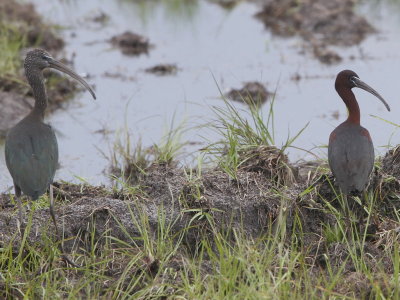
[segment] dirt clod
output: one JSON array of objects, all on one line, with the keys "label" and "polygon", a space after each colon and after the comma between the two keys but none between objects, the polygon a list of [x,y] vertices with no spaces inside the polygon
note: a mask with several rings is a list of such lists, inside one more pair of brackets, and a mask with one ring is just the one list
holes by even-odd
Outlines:
[{"label": "dirt clod", "polygon": [[360,299],[366,299],[366,296],[370,294],[371,290],[371,285],[367,277],[363,273],[357,272],[351,272],[344,277],[342,282],[337,286],[339,287],[335,291],[341,294],[352,298],[356,297]]},{"label": "dirt clod", "polygon": [[148,73],[153,73],[153,74],[161,76],[166,75],[176,74],[178,70],[178,67],[174,64],[160,64],[146,69],[144,70]]},{"label": "dirt clod", "polygon": [[109,21],[110,20],[110,16],[104,12],[103,11],[99,11],[90,19],[94,22],[100,23],[103,24]]},{"label": "dirt clod", "polygon": [[382,160],[382,164],[381,168],[377,168],[374,173],[372,177],[370,186],[375,190],[378,195],[378,197],[381,201],[385,200],[387,201],[382,202],[380,206],[381,211],[385,211],[387,213],[392,213],[400,209],[400,144],[388,151]]},{"label": "dirt clod", "polygon": [[240,168],[245,171],[250,172],[259,172],[265,175],[270,181],[278,184],[279,185],[281,184],[286,186],[290,186],[294,181],[293,169],[290,165],[287,155],[274,146],[260,146],[255,148],[250,148],[240,153],[241,159],[243,162]]},{"label": "dirt clod", "polygon": [[264,104],[272,94],[272,93],[267,90],[264,85],[258,82],[248,82],[244,84],[243,88],[239,89],[233,89],[226,93],[225,97],[234,101],[240,102],[244,102],[248,104],[258,104],[256,105]]},{"label": "dirt clod", "polygon": [[114,46],[120,48],[123,54],[130,55],[134,55],[147,54],[152,45],[149,42],[148,38],[142,36],[138,34],[128,31],[127,31],[119,35],[112,37],[110,41]]}]

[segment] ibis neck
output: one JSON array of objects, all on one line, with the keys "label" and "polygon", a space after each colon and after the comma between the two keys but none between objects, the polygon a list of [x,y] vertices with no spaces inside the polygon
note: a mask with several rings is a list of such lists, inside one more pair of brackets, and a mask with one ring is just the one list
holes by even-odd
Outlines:
[{"label": "ibis neck", "polygon": [[353,92],[349,88],[345,87],[337,87],[336,89],[339,95],[345,103],[349,113],[348,117],[346,121],[355,124],[360,124],[360,111],[358,103]]},{"label": "ibis neck", "polygon": [[35,70],[35,71],[31,69],[26,71],[26,76],[30,85],[32,88],[33,92],[33,96],[35,100],[34,108],[32,110],[31,114],[37,116],[41,119],[43,119],[45,110],[46,109],[48,100],[47,99],[47,94],[45,89],[44,80],[42,73],[40,70]]}]

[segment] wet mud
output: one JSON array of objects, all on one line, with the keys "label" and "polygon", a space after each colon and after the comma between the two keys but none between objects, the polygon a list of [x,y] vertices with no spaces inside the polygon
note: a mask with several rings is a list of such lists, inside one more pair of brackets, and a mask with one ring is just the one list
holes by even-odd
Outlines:
[{"label": "wet mud", "polygon": [[178,68],[176,64],[159,64],[152,67],[145,69],[145,72],[153,74],[160,76],[170,75],[174,75],[178,72]]},{"label": "wet mud", "polygon": [[123,33],[112,37],[110,40],[113,46],[119,48],[123,54],[127,55],[131,55],[135,56],[143,54],[147,54],[152,46],[149,42],[148,38],[132,32],[131,31],[127,31]]},{"label": "wet mud", "polygon": [[[14,26],[19,33],[25,38],[24,48],[41,47],[47,50],[53,55],[57,57],[64,46],[64,41],[54,33],[54,26],[43,22],[41,17],[35,10],[34,5],[17,2],[13,0],[0,1],[0,15],[2,19],[0,26],[3,21],[7,22],[7,26]],[[16,77],[8,74],[0,74],[0,138],[4,138],[8,129],[12,127],[28,113],[32,107],[34,102],[32,92],[27,82],[22,69],[23,53],[27,51],[22,49],[21,54],[21,68]],[[77,84],[71,80],[54,72],[46,71],[44,75],[46,79],[47,92],[49,103],[46,114],[60,108],[63,102],[71,98],[77,89]]]},{"label": "wet mud", "polygon": [[327,0],[308,0],[304,1],[286,0],[281,1],[266,1],[262,9],[255,16],[264,23],[267,28],[277,35],[287,37],[298,35],[306,42],[305,48],[309,49],[320,62],[328,64],[339,63],[343,59],[338,53],[328,47],[332,45],[341,46],[351,46],[356,45],[363,41],[368,34],[375,32],[375,29],[370,25],[366,19],[357,15],[354,10],[357,0],[337,0],[333,1]]},{"label": "wet mud", "polygon": [[253,104],[260,105],[265,103],[273,94],[267,90],[265,86],[258,82],[246,82],[242,88],[238,89],[232,89],[227,93],[225,95],[226,98],[237,102],[243,102],[250,105]]}]

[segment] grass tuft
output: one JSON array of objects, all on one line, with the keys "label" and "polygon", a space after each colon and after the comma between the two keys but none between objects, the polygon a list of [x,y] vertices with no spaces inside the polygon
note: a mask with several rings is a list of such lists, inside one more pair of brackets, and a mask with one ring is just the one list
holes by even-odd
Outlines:
[{"label": "grass tuft", "polygon": [[213,125],[214,130],[221,136],[220,140],[203,149],[205,153],[210,155],[216,159],[220,167],[233,178],[237,178],[237,172],[241,170],[255,172],[261,172],[278,185],[290,185],[294,180],[293,170],[289,163],[288,158],[285,152],[303,131],[306,126],[293,137],[289,137],[279,150],[275,145],[274,130],[274,99],[271,99],[268,116],[264,117],[259,106],[253,102],[249,104],[249,110],[243,110],[239,109],[224,98],[225,107],[212,107],[217,117]]},{"label": "grass tuft", "polygon": [[0,51],[2,54],[0,57],[0,81],[1,85],[0,88],[5,89],[9,89],[11,85],[16,83],[21,84],[19,72],[21,65],[20,52],[22,48],[26,46],[26,40],[25,36],[21,33],[18,27],[15,27],[11,24],[3,22],[0,22]]},{"label": "grass tuft", "polygon": [[115,178],[121,178],[131,184],[137,184],[140,178],[146,175],[146,173],[153,164],[157,165],[176,166],[179,157],[182,153],[182,150],[186,143],[182,141],[182,137],[186,130],[184,122],[175,128],[174,121],[172,121],[168,129],[159,143],[155,143],[151,146],[147,147],[143,146],[140,138],[132,150],[131,137],[127,129],[122,132],[122,138],[119,138],[114,145],[111,161],[111,172]]}]

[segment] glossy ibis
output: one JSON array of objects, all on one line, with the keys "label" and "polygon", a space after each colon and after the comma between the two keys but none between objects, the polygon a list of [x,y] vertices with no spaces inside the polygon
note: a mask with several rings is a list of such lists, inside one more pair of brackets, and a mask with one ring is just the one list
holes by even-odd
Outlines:
[{"label": "glossy ibis", "polygon": [[78,81],[89,90],[95,100],[96,96],[90,86],[78,75],[66,66],[54,59],[45,51],[41,49],[35,49],[27,53],[24,64],[25,74],[32,89],[35,102],[31,112],[15,126],[9,130],[6,138],[5,147],[5,154],[7,167],[13,179],[14,187],[19,209],[19,217],[20,225],[22,225],[23,217],[21,201],[20,197],[22,192],[33,200],[36,200],[50,188],[50,213],[57,231],[58,231],[53,208],[53,197],[52,184],[58,162],[58,146],[55,134],[51,126],[44,123],[44,114],[48,103],[42,71],[46,68],[53,68],[69,75]]},{"label": "glossy ibis", "polygon": [[374,147],[368,130],[360,126],[360,109],[354,94],[351,88],[358,87],[376,96],[386,107],[389,112],[390,107],[378,92],[359,79],[359,77],[355,72],[348,70],[344,70],[337,75],[335,83],[335,89],[346,105],[349,113],[347,120],[334,129],[329,138],[328,157],[330,167],[338,185],[341,189],[342,193],[346,195],[352,192],[361,192],[366,188],[374,163]]}]

